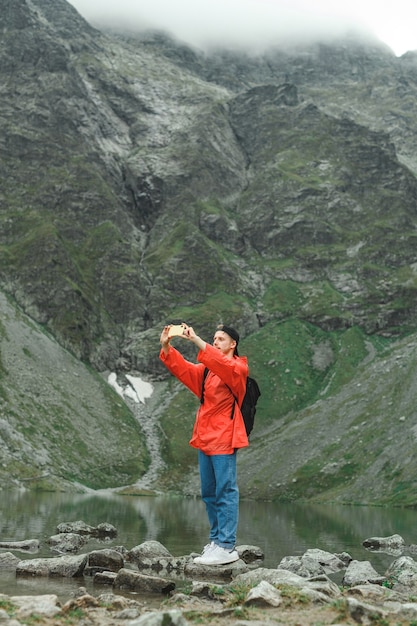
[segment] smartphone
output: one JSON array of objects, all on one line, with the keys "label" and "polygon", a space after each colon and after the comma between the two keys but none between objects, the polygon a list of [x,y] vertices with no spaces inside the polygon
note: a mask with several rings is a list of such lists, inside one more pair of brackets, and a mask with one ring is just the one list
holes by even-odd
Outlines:
[{"label": "smartphone", "polygon": [[183,335],[185,328],[186,327],[182,324],[178,324],[180,325],[172,325],[168,331],[168,335],[170,338],[175,336],[179,336]]}]

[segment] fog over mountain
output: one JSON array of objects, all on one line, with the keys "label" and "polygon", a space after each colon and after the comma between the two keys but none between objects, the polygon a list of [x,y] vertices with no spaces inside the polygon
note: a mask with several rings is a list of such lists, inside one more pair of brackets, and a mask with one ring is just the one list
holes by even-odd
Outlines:
[{"label": "fog over mountain", "polygon": [[376,12],[374,0],[367,0],[363,2],[333,3],[326,0],[299,0],[290,3],[283,0],[200,0],[196,2],[189,0],[154,0],[122,0],[116,3],[112,0],[72,0],[71,4],[90,22],[101,27],[105,26],[122,27],[132,30],[159,29],[166,31],[192,46],[201,47],[220,45],[230,47],[248,47],[259,51],[269,45],[320,38],[333,39],[352,31],[377,38],[386,43],[398,56],[407,50],[417,48],[416,36],[412,26],[415,22],[416,6],[408,0],[391,5],[379,6]]}]

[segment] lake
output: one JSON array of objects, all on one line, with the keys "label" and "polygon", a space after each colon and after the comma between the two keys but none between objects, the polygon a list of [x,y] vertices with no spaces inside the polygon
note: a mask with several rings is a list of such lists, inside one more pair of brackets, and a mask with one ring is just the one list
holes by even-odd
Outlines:
[{"label": "lake", "polygon": [[[1,491],[0,496],[0,541],[19,541],[37,538],[41,543],[40,551],[31,554],[13,551],[21,559],[56,556],[47,543],[48,538],[55,534],[58,523],[81,520],[94,527],[105,521],[116,527],[118,534],[116,538],[103,542],[92,538],[83,548],[83,553],[102,548],[122,545],[129,549],[147,540],[158,540],[176,557],[200,551],[208,540],[208,527],[204,504],[200,499],[166,495],[154,496],[124,496],[105,492],[78,495],[63,493],[47,493],[27,491]],[[241,501],[237,545],[248,544],[259,546],[265,554],[264,567],[275,568],[284,556],[301,555],[309,548],[319,548],[333,553],[348,552],[354,559],[370,561],[381,576],[395,557],[387,554],[371,552],[362,547],[362,542],[369,537],[384,537],[399,533],[408,545],[417,543],[417,510],[410,509],[355,506],[325,505]],[[0,570],[0,592],[10,595],[21,595],[43,593],[57,593],[64,601],[78,586],[85,586],[92,593],[92,582],[88,579],[67,580],[20,578]],[[101,587],[94,594],[107,591]]]}]

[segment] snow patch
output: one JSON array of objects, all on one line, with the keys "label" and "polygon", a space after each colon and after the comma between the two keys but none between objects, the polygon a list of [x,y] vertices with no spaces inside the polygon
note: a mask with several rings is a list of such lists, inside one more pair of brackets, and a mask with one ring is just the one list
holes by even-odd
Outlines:
[{"label": "snow patch", "polygon": [[139,377],[134,377],[126,374],[126,378],[136,393],[138,400],[145,404],[145,399],[151,397],[153,390],[153,385],[143,380]]},{"label": "snow patch", "polygon": [[128,397],[137,403],[141,402],[145,405],[145,400],[151,396],[153,392],[153,385],[145,381],[139,377],[134,377],[130,375],[125,375],[129,383],[126,387],[122,387],[117,381],[117,375],[113,372],[108,375],[108,382],[122,398]]},{"label": "snow patch", "polygon": [[117,382],[117,377],[115,373],[110,373],[108,377],[108,382],[116,391],[123,399],[123,389]]}]

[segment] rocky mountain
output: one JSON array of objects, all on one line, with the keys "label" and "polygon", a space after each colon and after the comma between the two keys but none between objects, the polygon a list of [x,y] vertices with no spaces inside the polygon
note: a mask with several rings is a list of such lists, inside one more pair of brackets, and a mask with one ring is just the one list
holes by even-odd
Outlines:
[{"label": "rocky mountain", "polygon": [[[134,372],[161,384],[161,391],[170,397],[153,400],[162,425],[161,453],[169,471],[159,474],[158,486],[195,491],[193,451],[186,447],[195,403],[167,377],[158,360],[158,336],[164,322],[186,320],[208,339],[218,321],[239,327],[252,370],[263,390],[252,447],[242,457],[243,493],[252,497],[312,498],[410,503],[412,479],[409,457],[398,452],[411,449],[410,427],[391,432],[390,425],[403,416],[407,426],[413,418],[412,399],[398,417],[376,403],[382,390],[372,382],[385,363],[407,363],[407,372],[413,377],[412,349],[417,331],[416,288],[417,162],[415,148],[417,136],[417,52],[398,58],[381,43],[356,37],[269,50],[259,56],[223,50],[198,52],[160,33],[125,34],[95,30],[64,0],[0,0],[0,216],[0,285],[3,303],[47,332],[66,357],[69,353],[90,375],[117,372],[120,380]],[[29,408],[20,405],[17,419],[11,419],[17,395],[6,393],[12,379],[4,375],[3,420],[28,443],[33,431],[23,431]],[[398,408],[405,393],[402,376],[384,379],[384,398]],[[140,466],[125,474],[129,484],[149,466],[142,430],[134,435]],[[367,449],[356,426],[381,416],[376,441]],[[30,369],[30,358],[24,366],[46,389],[55,384],[51,378]],[[41,404],[36,417],[46,424],[54,412],[49,402]],[[113,409],[100,407],[92,419],[99,430]],[[382,486],[366,495],[364,486],[377,471]],[[115,446],[114,456],[132,458],[122,439]],[[369,466],[350,461],[366,449]],[[19,354],[33,353],[28,339]],[[86,443],[86,463],[96,464]],[[383,471],[379,465],[382,448],[387,456]],[[359,382],[364,395],[354,404]],[[102,400],[104,391],[96,384],[94,393]],[[46,437],[35,445],[49,449]],[[271,452],[265,455],[265,431]],[[97,488],[101,480],[83,482]],[[24,466],[31,472],[29,452]],[[70,462],[64,480],[71,480]],[[113,484],[123,483],[122,471]],[[82,484],[82,471],[73,476]],[[398,496],[398,483],[406,485]]]}]

